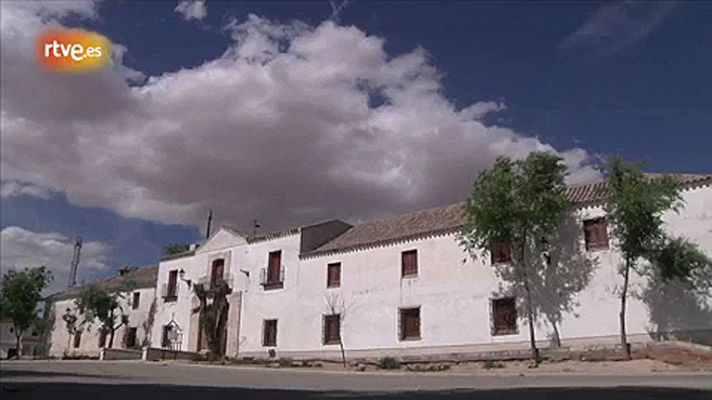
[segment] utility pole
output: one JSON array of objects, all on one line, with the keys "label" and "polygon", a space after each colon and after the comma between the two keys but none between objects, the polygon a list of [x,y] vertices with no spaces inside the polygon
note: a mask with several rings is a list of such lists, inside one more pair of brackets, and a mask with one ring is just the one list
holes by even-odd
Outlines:
[{"label": "utility pole", "polygon": [[207,220],[206,236],[206,240],[209,238],[211,230],[211,225],[213,217],[213,213],[212,208],[209,212]]},{"label": "utility pole", "polygon": [[77,272],[80,259],[80,255],[82,244],[82,237],[78,236],[75,243],[74,248],[73,257],[71,262],[70,277],[68,284],[68,289],[76,285]]}]

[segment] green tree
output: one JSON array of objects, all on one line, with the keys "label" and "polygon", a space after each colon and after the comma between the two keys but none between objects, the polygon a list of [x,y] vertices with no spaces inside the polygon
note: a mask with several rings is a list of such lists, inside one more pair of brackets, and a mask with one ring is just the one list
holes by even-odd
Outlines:
[{"label": "green tree", "polygon": [[20,272],[10,270],[4,274],[0,290],[0,314],[5,319],[9,319],[12,323],[16,340],[17,356],[22,356],[22,338],[26,330],[38,323],[37,310],[38,304],[42,299],[41,293],[52,279],[51,272],[44,267],[28,268]]},{"label": "green tree", "polygon": [[108,347],[112,349],[115,332],[121,327],[128,323],[128,316],[123,308],[122,303],[124,296],[120,291],[110,293],[95,285],[91,285],[84,289],[79,295],[75,302],[79,310],[84,313],[84,324],[90,326],[94,321],[98,320],[100,324],[100,330],[109,333],[109,343]]},{"label": "green tree", "polygon": [[524,160],[514,161],[505,157],[498,158],[493,168],[483,171],[476,181],[466,207],[467,219],[460,236],[460,244],[474,257],[483,250],[491,250],[495,245],[503,243],[510,245],[512,261],[509,265],[495,264],[500,274],[510,276],[514,283],[523,289],[526,297],[526,306],[532,357],[535,362],[539,362],[539,353],[537,348],[534,327],[535,318],[531,287],[532,277],[540,272],[541,263],[540,255],[531,250],[539,248],[542,242],[550,242],[549,238],[556,230],[568,207],[568,202],[566,197],[565,168],[560,157],[547,152],[533,152]]},{"label": "green tree", "polygon": [[631,359],[631,350],[627,341],[626,326],[626,308],[631,270],[641,273],[650,263],[642,262],[644,257],[650,259],[652,255],[659,254],[661,249],[665,246],[666,236],[663,230],[663,214],[669,210],[677,211],[682,204],[681,197],[675,181],[670,177],[651,178],[643,173],[643,165],[639,163],[629,163],[618,157],[612,157],[607,164],[608,197],[604,207],[607,214],[607,223],[611,226],[616,245],[622,254],[623,261],[619,269],[623,282],[620,294],[620,306],[619,319],[621,344],[626,358]]},{"label": "green tree", "polygon": [[189,245],[185,244],[177,244],[173,243],[175,244],[169,244],[165,246],[163,250],[164,256],[167,256],[179,254],[186,252],[189,250]]},{"label": "green tree", "polygon": [[202,330],[202,334],[206,337],[209,350],[213,356],[224,356],[227,332],[227,325],[229,305],[227,297],[232,291],[226,281],[222,279],[217,279],[211,284],[197,284],[193,285],[194,291],[199,300],[199,305],[191,311],[199,314],[199,321]]}]

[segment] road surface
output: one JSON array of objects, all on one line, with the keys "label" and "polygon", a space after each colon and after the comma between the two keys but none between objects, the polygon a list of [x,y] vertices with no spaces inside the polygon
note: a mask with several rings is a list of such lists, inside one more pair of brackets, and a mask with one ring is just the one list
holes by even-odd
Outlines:
[{"label": "road surface", "polygon": [[313,369],[274,369],[163,363],[72,361],[34,361],[30,362],[3,362],[0,366],[0,383],[3,399],[81,399],[136,400],[147,398],[154,400],[209,399],[354,399],[358,398],[401,399],[441,399],[516,400],[573,399],[578,400],[675,399],[712,400],[712,374],[675,373],[636,375],[554,375],[532,374],[521,375],[491,374],[330,372]]}]

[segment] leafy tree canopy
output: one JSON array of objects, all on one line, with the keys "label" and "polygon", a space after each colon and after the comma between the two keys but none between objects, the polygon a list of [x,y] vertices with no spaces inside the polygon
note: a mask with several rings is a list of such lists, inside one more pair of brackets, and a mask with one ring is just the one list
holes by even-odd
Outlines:
[{"label": "leafy tree canopy", "polygon": [[169,244],[164,247],[164,256],[168,256],[183,253],[188,251],[189,249],[189,245],[187,244]]},{"label": "leafy tree canopy", "polygon": [[23,332],[35,323],[37,316],[37,305],[42,299],[42,292],[46,286],[52,279],[51,272],[44,267],[38,267],[36,268],[28,268],[21,272],[10,270],[4,274],[2,283],[0,289],[0,314],[4,318],[11,320],[16,330]]}]

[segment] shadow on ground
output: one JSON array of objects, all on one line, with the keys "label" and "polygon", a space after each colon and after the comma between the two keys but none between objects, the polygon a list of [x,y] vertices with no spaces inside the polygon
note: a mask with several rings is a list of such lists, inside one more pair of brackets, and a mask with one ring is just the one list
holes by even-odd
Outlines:
[{"label": "shadow on ground", "polygon": [[712,399],[712,392],[699,390],[643,387],[588,388],[534,388],[503,390],[465,390],[402,392],[389,393],[332,391],[328,392],[319,392],[284,390],[273,390],[163,385],[110,385],[88,384],[46,383],[0,383],[2,399],[63,400],[97,399],[108,400],[118,400],[150,398],[154,400],[223,399],[249,399],[253,400],[270,399],[382,399],[386,400],[437,399],[520,400],[556,400],[560,399],[593,400],[605,399],[610,400],[656,400],[665,399],[708,400]]}]

